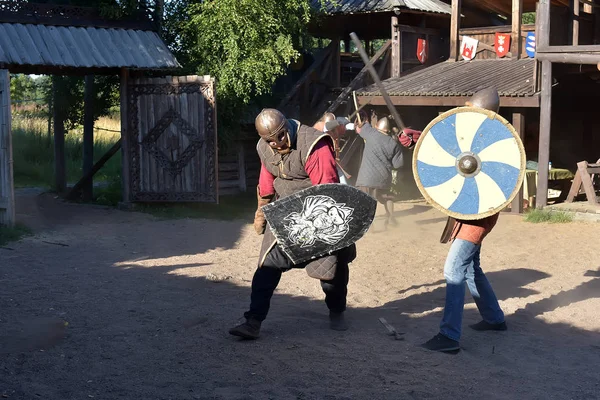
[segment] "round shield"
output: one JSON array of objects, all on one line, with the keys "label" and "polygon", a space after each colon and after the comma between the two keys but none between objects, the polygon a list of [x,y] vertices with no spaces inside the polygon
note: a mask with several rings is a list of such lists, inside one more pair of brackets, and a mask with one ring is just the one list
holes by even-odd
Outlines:
[{"label": "round shield", "polygon": [[524,179],[526,162],[524,147],[518,134],[512,125],[501,116],[491,111],[473,107],[460,107],[445,112],[432,121],[425,129],[417,142],[413,156],[413,173],[418,187],[425,199],[441,212],[458,219],[471,220],[485,218],[501,211],[516,197]]}]

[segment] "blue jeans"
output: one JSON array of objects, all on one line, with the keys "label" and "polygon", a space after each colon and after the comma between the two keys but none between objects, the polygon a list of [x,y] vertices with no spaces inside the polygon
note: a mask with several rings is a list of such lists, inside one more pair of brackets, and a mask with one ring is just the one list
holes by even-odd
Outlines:
[{"label": "blue jeans", "polygon": [[504,322],[504,315],[499,305],[495,294],[480,266],[480,256],[481,246],[461,239],[455,239],[452,244],[444,268],[444,274],[446,281],[446,299],[444,313],[440,328],[440,333],[449,338],[458,341],[460,340],[465,296],[465,280],[483,319],[490,324],[498,324]]}]

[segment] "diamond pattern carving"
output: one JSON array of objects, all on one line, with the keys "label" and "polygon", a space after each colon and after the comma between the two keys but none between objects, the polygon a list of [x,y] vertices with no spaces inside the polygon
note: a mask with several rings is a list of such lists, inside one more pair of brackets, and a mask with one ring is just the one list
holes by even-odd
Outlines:
[{"label": "diamond pattern carving", "polygon": [[[200,136],[197,131],[184,120],[178,112],[173,109],[169,109],[160,119],[157,123],[148,133],[141,142],[143,148],[157,160],[157,162],[172,176],[176,178],[203,146],[205,141]],[[189,144],[174,161],[163,150],[171,150],[175,147],[179,147],[179,142],[176,136],[170,137],[167,141],[169,149],[162,149],[159,144],[159,139],[167,130],[172,125],[176,126],[178,132],[186,136],[189,140]]]}]

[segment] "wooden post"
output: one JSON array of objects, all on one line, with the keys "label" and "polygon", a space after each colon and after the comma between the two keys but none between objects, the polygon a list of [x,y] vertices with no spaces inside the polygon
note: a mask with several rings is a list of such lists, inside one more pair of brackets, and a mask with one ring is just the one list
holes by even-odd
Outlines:
[{"label": "wooden post", "polygon": [[548,61],[542,61],[542,68],[541,98],[540,113],[540,129],[539,140],[538,163],[538,178],[536,198],[536,208],[544,208],[547,204],[549,169],[549,157],[550,149],[551,127],[552,79],[552,63]]},{"label": "wooden post", "polygon": [[[340,40],[338,39],[333,40],[334,44],[333,52],[332,57],[332,62],[333,84],[336,88],[341,86],[341,59]],[[346,42],[349,43],[349,40]]]},{"label": "wooden post", "polygon": [[457,61],[460,53],[459,49],[460,45],[459,37],[460,23],[461,13],[460,15],[461,7],[461,0],[452,0],[451,20],[450,35],[450,60]]},{"label": "wooden post", "polygon": [[[522,141],[524,137],[525,119],[524,114],[520,111],[513,113],[512,119],[512,123],[515,129],[519,134]],[[513,201],[511,205],[511,209],[513,213],[517,213],[519,214],[523,212],[523,185],[521,185],[519,192],[517,196]]]},{"label": "wooden post", "polygon": [[[83,164],[82,168],[84,176],[90,173],[93,167],[94,161],[94,79],[94,75],[85,75],[84,108],[84,120],[83,143]],[[82,189],[82,197],[84,201],[93,201],[93,179],[91,179],[85,183]]]},{"label": "wooden post", "polygon": [[63,102],[60,101],[59,97],[57,77],[53,77],[54,115],[54,146],[55,166],[54,170],[55,174],[55,186],[58,193],[64,192],[66,188],[66,176],[65,149],[65,132]]},{"label": "wooden post", "polygon": [[242,192],[246,192],[247,190],[246,167],[245,162],[244,144],[241,141],[238,145],[238,167],[239,189]]},{"label": "wooden post", "polygon": [[400,40],[401,40],[400,33],[397,16],[391,16],[391,35],[392,45],[391,55],[392,59],[391,68],[391,77],[399,77],[401,72],[401,67]]},{"label": "wooden post", "polygon": [[512,5],[512,40],[511,50],[513,58],[520,59],[522,50],[521,30],[522,20],[523,0],[513,0]]},{"label": "wooden post", "polygon": [[536,30],[538,37],[536,37],[537,47],[542,49],[549,46],[550,30],[550,0],[539,0],[538,7],[538,11],[536,17]]},{"label": "wooden post", "polygon": [[571,4],[570,4],[572,12],[571,22],[572,28],[572,45],[579,45],[579,32],[580,24],[579,26],[580,5],[579,0],[571,0]]},{"label": "wooden post", "polygon": [[13,167],[12,135],[11,128],[11,107],[10,84],[10,77],[9,70],[0,70],[0,225],[13,226],[15,223],[15,209]]},{"label": "wooden post", "polygon": [[128,96],[129,70],[123,67],[120,74],[120,108],[121,130],[121,152],[122,168],[121,172],[122,178],[122,200],[125,205],[131,202],[131,187],[130,174],[131,168],[129,158],[129,143],[128,120],[128,108],[127,106]]}]

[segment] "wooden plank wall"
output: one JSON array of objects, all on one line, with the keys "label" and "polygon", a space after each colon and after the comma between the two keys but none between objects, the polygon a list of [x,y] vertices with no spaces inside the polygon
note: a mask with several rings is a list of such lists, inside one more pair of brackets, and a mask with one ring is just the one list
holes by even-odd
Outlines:
[{"label": "wooden plank wall", "polygon": [[10,76],[8,70],[4,69],[0,71],[0,225],[14,226],[15,220],[14,195],[13,177],[13,162],[12,143],[10,97]]},{"label": "wooden plank wall", "polygon": [[219,156],[219,195],[229,195],[236,194],[248,191],[253,193],[257,185],[260,169],[260,161],[256,149],[256,144],[257,140],[244,140],[239,142],[237,148],[230,151],[225,154]]}]

